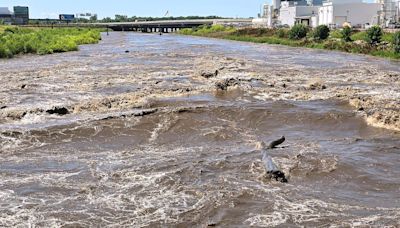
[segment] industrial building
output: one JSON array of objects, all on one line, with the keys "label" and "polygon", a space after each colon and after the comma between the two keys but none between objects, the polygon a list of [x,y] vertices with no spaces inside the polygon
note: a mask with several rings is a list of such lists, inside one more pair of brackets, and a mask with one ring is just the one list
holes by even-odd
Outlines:
[{"label": "industrial building", "polygon": [[6,24],[24,25],[29,23],[29,8],[25,6],[14,6],[14,12],[12,12],[6,7],[0,7],[0,21],[1,21]]},{"label": "industrial building", "polygon": [[11,11],[6,7],[0,7],[0,21],[5,24],[12,24],[13,19],[13,15]]},{"label": "industrial building", "polygon": [[376,0],[376,3],[378,3],[382,5],[381,12],[380,10],[379,17],[379,24],[388,27],[392,24],[399,23],[400,21],[400,0]]},{"label": "industrial building", "polygon": [[303,4],[301,5],[292,5],[291,6],[289,2],[282,2],[279,15],[279,19],[280,23],[284,25],[293,26],[296,24],[301,23],[306,25],[315,27],[318,23],[316,19],[318,14],[319,6]]},{"label": "industrial building", "polygon": [[29,8],[25,6],[14,6],[14,24],[21,25],[28,24],[29,22]]},{"label": "industrial building", "polygon": [[362,27],[366,24],[378,24],[378,14],[381,9],[382,5],[378,3],[365,3],[361,0],[332,0],[326,2],[320,7],[319,11],[318,24],[321,25],[327,25],[331,27],[341,27],[344,23],[348,23],[356,27]]},{"label": "industrial building", "polygon": [[367,25],[377,24],[387,26],[394,23],[399,22],[400,8],[400,0],[375,0],[375,3],[367,3],[362,0],[285,0],[272,0],[272,4],[265,4],[260,18],[254,20],[254,24],[258,27],[292,26],[296,24],[301,23],[313,27],[320,25],[326,25],[337,28],[343,26],[343,24],[350,24],[355,27],[363,27]]}]

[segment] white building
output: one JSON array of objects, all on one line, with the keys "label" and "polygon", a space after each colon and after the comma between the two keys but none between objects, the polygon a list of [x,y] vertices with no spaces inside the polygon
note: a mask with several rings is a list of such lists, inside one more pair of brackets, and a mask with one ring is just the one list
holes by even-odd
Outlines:
[{"label": "white building", "polygon": [[297,5],[290,5],[289,2],[282,2],[279,15],[279,20],[282,25],[287,25],[292,26],[298,23],[302,23],[311,26],[318,26],[317,17],[319,9],[319,6]]},{"label": "white building", "polygon": [[400,13],[400,0],[375,0],[377,3],[366,3],[361,0],[325,0],[321,5],[321,0],[291,0],[285,1],[277,0],[273,0],[271,5],[266,4],[263,8],[262,18],[253,20],[256,27],[260,27],[259,24],[263,27],[272,27],[276,25],[286,25],[291,26],[300,23],[313,27],[317,27],[319,25],[327,25],[331,27],[342,27],[345,22],[346,22],[356,27],[361,27],[367,24],[379,24],[388,23],[388,21],[398,21]]},{"label": "white building", "polygon": [[329,0],[320,7],[318,15],[318,25],[327,25],[333,27],[341,27],[346,22],[350,23],[353,26],[361,26],[367,23],[372,24],[376,24],[378,17],[380,10],[381,12],[382,5],[378,3],[365,3],[361,0]]},{"label": "white building", "polygon": [[378,3],[382,4],[379,21],[380,24],[388,26],[390,23],[394,23],[399,22],[400,12],[399,13],[400,7],[400,1],[398,0],[376,0],[376,3]]}]

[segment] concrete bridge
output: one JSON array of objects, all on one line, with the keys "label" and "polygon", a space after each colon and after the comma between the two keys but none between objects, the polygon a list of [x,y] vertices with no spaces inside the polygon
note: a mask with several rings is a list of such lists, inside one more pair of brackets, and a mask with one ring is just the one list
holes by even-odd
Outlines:
[{"label": "concrete bridge", "polygon": [[229,25],[237,27],[241,27],[250,25],[253,19],[219,19],[215,20],[209,19],[205,19],[203,20],[179,20],[157,21],[130,22],[106,23],[93,23],[92,25],[109,28],[115,31],[129,31],[154,32],[160,32],[165,33],[178,31],[179,29],[196,27],[204,25],[211,25],[218,24]]}]

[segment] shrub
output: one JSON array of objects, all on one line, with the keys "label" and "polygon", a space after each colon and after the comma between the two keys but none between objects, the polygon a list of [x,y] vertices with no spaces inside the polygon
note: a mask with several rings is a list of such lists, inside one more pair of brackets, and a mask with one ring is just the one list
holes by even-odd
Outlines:
[{"label": "shrub", "polygon": [[183,35],[192,35],[193,33],[193,29],[187,28],[179,30],[179,33]]},{"label": "shrub", "polygon": [[347,26],[345,26],[341,31],[341,35],[343,40],[346,42],[350,42],[352,41],[351,36],[353,31],[351,27]]},{"label": "shrub", "polygon": [[243,36],[253,36],[258,37],[267,36],[271,36],[275,35],[275,31],[276,32],[274,29],[264,28],[242,28],[244,29],[240,29],[236,31],[235,31],[234,35]]},{"label": "shrub", "polygon": [[277,37],[280,38],[287,38],[288,36],[288,31],[286,29],[282,28],[281,28],[277,30],[276,33]]},{"label": "shrub", "polygon": [[396,32],[393,37],[393,40],[394,50],[396,54],[400,54],[400,32]]},{"label": "shrub", "polygon": [[308,27],[302,24],[296,24],[290,29],[288,35],[289,39],[297,40],[307,37]]},{"label": "shrub", "polygon": [[179,31],[179,34],[186,35],[193,35],[202,36],[211,35],[211,36],[215,33],[231,33],[236,31],[236,29],[232,27],[228,27],[221,25],[216,25],[210,26],[204,25],[196,28],[188,29],[183,29]]},{"label": "shrub", "polygon": [[383,33],[381,28],[378,26],[373,26],[367,30],[367,42],[369,42],[371,44],[377,44],[381,42],[382,37]]},{"label": "shrub", "polygon": [[225,26],[221,25],[213,25],[212,27],[211,25],[210,31],[213,32],[221,32],[225,30]]},{"label": "shrub", "polygon": [[322,25],[318,26],[318,27],[314,29],[313,34],[313,38],[316,40],[324,40],[328,38],[330,33],[330,29],[325,25]]}]

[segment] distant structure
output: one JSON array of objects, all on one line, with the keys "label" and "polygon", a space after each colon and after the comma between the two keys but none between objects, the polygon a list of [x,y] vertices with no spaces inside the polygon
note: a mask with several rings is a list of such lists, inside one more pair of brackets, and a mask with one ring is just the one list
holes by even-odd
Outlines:
[{"label": "distant structure", "polygon": [[62,21],[70,22],[74,20],[75,19],[75,15],[73,14],[59,14],[59,20]]},{"label": "distant structure", "polygon": [[10,24],[20,25],[24,25],[29,23],[29,8],[25,6],[14,6],[14,13],[10,11],[7,7],[0,7],[0,21],[1,21],[5,24],[12,25]]},{"label": "distant structure", "polygon": [[307,0],[307,4],[311,6],[318,6],[323,4],[323,0]]},{"label": "distant structure", "polygon": [[90,20],[92,18],[96,18],[97,20],[97,14],[93,13],[77,13],[75,16],[76,19],[83,19]]},{"label": "distant structure", "polygon": [[29,7],[23,6],[14,6],[14,24],[20,25],[24,25],[29,23]]},{"label": "distant structure", "polygon": [[381,10],[379,14],[379,23],[384,26],[388,27],[392,24],[397,23],[399,22],[400,12],[400,0],[376,0],[376,3],[378,3],[382,5],[382,6]]},{"label": "distant structure", "polygon": [[332,28],[339,28],[346,24],[350,24],[355,27],[363,27],[374,24],[379,24],[379,21],[397,21],[399,13],[399,0],[376,0],[376,3],[366,3],[361,0],[285,0],[272,0],[272,5],[264,4],[262,8],[263,9],[260,18],[254,19],[253,24],[256,27],[269,27],[286,26],[290,27],[296,24],[304,24],[311,27],[316,27],[320,25],[326,25]]},{"label": "distant structure", "polygon": [[348,23],[355,27],[362,27],[366,25],[378,24],[378,14],[382,7],[382,5],[378,3],[366,3],[361,0],[330,0],[323,3],[323,5],[320,9],[319,14],[319,24],[326,25],[333,27],[342,27],[343,24]]},{"label": "distant structure", "polygon": [[12,24],[13,19],[12,21],[13,16],[12,12],[6,7],[0,7],[0,21],[4,23],[5,24]]},{"label": "distant structure", "polygon": [[318,14],[319,6],[312,5],[308,5],[306,1],[303,1],[299,2],[282,2],[278,19],[279,19],[280,24],[285,25],[292,26],[296,24],[303,24],[314,27],[318,26]]}]

